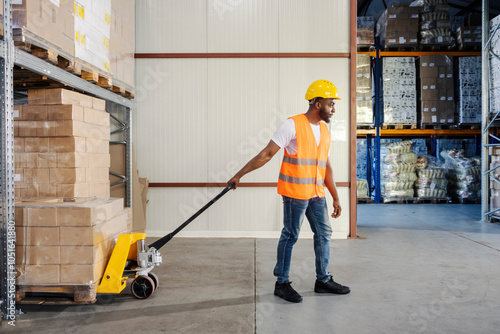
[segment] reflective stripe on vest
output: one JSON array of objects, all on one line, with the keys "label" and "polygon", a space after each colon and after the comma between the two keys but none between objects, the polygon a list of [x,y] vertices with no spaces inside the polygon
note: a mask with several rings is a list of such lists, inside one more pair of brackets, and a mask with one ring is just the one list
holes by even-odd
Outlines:
[{"label": "reflective stripe on vest", "polygon": [[295,123],[297,143],[297,153],[291,156],[286,150],[282,162],[278,183],[278,193],[285,196],[300,199],[309,199],[315,196],[323,197],[325,195],[324,190],[324,181],[326,173],[326,168],[330,143],[330,134],[325,123],[320,122],[320,128],[321,136],[319,146],[318,146],[310,124],[306,116],[303,114],[292,117]]}]

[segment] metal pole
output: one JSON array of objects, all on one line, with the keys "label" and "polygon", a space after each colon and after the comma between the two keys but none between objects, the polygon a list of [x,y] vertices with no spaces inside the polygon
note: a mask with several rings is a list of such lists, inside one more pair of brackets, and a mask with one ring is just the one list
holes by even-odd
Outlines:
[{"label": "metal pole", "polygon": [[0,247],[1,251],[0,262],[0,294],[2,303],[1,306],[2,315],[8,322],[15,321],[16,306],[15,303],[15,247],[14,196],[14,141],[13,118],[13,83],[14,47],[12,31],[12,9],[10,0],[4,0],[3,3],[4,10],[3,25],[5,52],[0,59],[0,101],[0,133],[0,210]]},{"label": "metal pole", "polygon": [[381,192],[380,171],[381,167],[380,162],[380,137],[381,115],[381,81],[381,60],[379,55],[380,47],[380,38],[376,36],[375,41],[376,49],[374,82],[375,88],[375,121],[376,135],[374,139],[374,143],[375,149],[374,148],[375,171],[375,203],[381,203]]},{"label": "metal pole", "polygon": [[489,108],[489,47],[486,47],[489,37],[489,0],[482,0],[482,46],[483,50],[482,55],[482,127],[483,131],[482,136],[481,165],[482,174],[481,183],[481,200],[482,220],[485,222],[489,222],[489,217],[487,214],[489,211],[489,207],[488,203],[489,199],[489,173],[487,173],[489,166],[489,157],[488,146],[484,146],[489,142],[487,126],[488,126]]},{"label": "metal pole", "polygon": [[126,108],[125,112],[125,116],[128,124],[126,128],[125,134],[126,148],[126,177],[127,181],[126,186],[126,207],[133,207],[133,181],[132,158],[132,115],[131,108]]}]

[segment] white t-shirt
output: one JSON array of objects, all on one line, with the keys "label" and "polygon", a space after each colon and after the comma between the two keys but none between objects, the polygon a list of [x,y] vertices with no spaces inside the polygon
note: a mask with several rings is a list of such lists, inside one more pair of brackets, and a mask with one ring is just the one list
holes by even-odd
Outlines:
[{"label": "white t-shirt", "polygon": [[[281,148],[285,148],[290,155],[295,155],[297,152],[297,143],[295,125],[294,121],[291,117],[282,122],[277,128],[271,139]],[[320,141],[321,137],[320,124],[316,125],[309,123],[310,124],[316,140],[317,146],[319,146]]]}]

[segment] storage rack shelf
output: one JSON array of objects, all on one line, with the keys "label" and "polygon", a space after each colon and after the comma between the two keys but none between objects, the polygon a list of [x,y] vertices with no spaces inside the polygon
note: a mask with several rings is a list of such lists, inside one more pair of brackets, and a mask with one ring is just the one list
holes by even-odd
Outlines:
[{"label": "storage rack shelf", "polygon": [[123,108],[125,112],[122,127],[124,139],[121,143],[126,144],[126,175],[122,175],[122,182],[126,184],[126,205],[132,207],[132,119],[131,115],[132,101],[80,78],[66,71],[15,47],[12,32],[12,11],[11,0],[2,0],[4,5],[3,26],[3,40],[0,40],[0,130],[0,257],[0,296],[2,317],[7,316],[7,310],[15,310],[15,298],[12,298],[8,290],[16,287],[10,282],[15,281],[14,261],[15,255],[13,247],[15,243],[15,234],[10,233],[14,226],[14,188],[13,111],[14,96],[13,85],[13,70],[15,65],[50,78],[75,89],[92,95],[107,101]]},{"label": "storage rack shelf", "polygon": [[[427,137],[431,139],[431,154],[436,155],[436,137],[472,138],[476,138],[476,146],[478,151],[480,141],[481,129],[384,129],[381,127],[382,113],[382,86],[381,63],[382,57],[416,57],[424,55],[437,55],[468,56],[481,56],[481,51],[382,51],[380,48],[379,38],[375,38],[375,51],[359,52],[357,54],[367,54],[373,57],[374,71],[374,115],[375,123],[373,129],[357,129],[357,138],[366,138],[368,152],[367,159],[371,159],[369,155],[370,147],[374,147],[374,163],[375,167],[373,171],[374,181],[374,203],[381,203],[380,158],[380,137]],[[367,176],[369,184],[371,184],[371,168],[368,163]],[[374,142],[372,145],[372,138]]]}]

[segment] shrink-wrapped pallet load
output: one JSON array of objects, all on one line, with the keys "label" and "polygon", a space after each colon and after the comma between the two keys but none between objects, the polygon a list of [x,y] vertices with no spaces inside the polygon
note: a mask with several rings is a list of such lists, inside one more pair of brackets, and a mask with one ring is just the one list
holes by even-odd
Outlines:
[{"label": "shrink-wrapped pallet load", "polygon": [[445,177],[446,173],[446,170],[443,165],[438,162],[434,157],[428,156],[419,156],[416,165],[418,178],[415,183],[416,197],[420,199],[441,199],[447,197],[447,186],[448,182]]},{"label": "shrink-wrapped pallet load", "polygon": [[41,291],[35,287],[62,286],[85,286],[90,293],[89,297],[95,296],[95,291],[101,279],[117,238],[120,234],[129,232],[131,227],[131,209],[123,209],[123,200],[114,198],[24,198],[16,200],[16,256],[17,284],[21,293],[30,286],[30,291]]},{"label": "shrink-wrapped pallet load", "polygon": [[410,140],[400,142],[392,143],[383,146],[381,152],[381,179],[382,195],[385,202],[389,202],[399,200],[409,199],[414,197],[414,183],[417,179],[415,171],[417,159],[417,155],[411,151],[412,144]]}]

